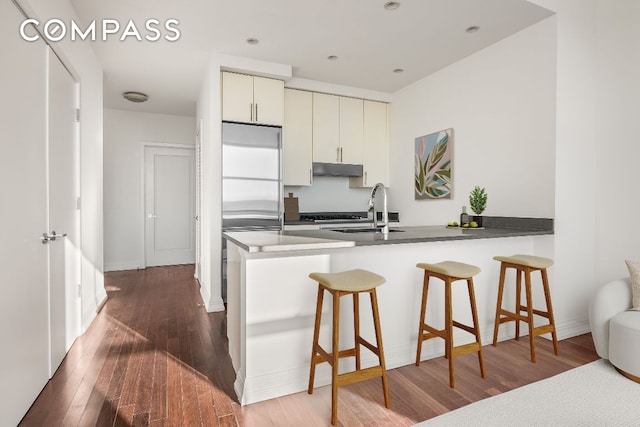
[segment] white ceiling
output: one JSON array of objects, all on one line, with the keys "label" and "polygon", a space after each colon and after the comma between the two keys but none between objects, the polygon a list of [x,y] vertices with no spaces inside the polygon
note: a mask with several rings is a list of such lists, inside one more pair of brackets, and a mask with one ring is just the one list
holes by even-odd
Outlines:
[{"label": "white ceiling", "polygon": [[[389,11],[382,8],[386,0],[134,0],[71,0],[84,26],[93,20],[116,19],[124,26],[132,18],[143,35],[147,34],[143,23],[150,17],[162,21],[173,18],[179,21],[180,39],[174,43],[162,40],[156,42],[138,41],[131,37],[122,42],[115,36],[104,42],[94,42],[94,50],[104,68],[104,105],[109,108],[193,116],[208,55],[215,52],[291,65],[294,77],[309,79],[391,93],[475,52],[550,16],[552,12],[523,0],[398,0],[401,5],[397,10]],[[122,99],[121,93],[132,90],[145,92],[151,97],[145,104],[134,104]],[[481,30],[472,34],[465,33],[465,28],[478,24]],[[250,46],[244,41],[250,37],[259,38],[260,44]],[[328,55],[338,55],[335,61],[326,60]],[[404,73],[392,73],[395,68],[405,69]]]}]

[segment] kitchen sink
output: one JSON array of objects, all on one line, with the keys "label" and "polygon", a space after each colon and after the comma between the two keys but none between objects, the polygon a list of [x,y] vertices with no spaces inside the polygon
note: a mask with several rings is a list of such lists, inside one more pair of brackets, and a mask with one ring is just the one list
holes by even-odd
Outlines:
[{"label": "kitchen sink", "polygon": [[[334,231],[344,233],[380,233],[383,231],[379,228],[372,228],[370,227],[364,228],[348,227],[350,228],[345,228],[331,229],[331,231]],[[402,232],[405,230],[394,229],[390,229],[389,232]]]}]

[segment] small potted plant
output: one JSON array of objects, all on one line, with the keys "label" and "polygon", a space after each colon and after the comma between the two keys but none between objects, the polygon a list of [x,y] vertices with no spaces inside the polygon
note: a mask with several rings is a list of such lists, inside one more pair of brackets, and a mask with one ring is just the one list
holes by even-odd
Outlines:
[{"label": "small potted plant", "polygon": [[477,223],[478,227],[482,227],[482,214],[486,208],[487,200],[487,194],[484,188],[480,188],[479,186],[475,186],[475,187],[471,192],[469,198],[469,203],[472,211],[476,214],[472,219]]}]

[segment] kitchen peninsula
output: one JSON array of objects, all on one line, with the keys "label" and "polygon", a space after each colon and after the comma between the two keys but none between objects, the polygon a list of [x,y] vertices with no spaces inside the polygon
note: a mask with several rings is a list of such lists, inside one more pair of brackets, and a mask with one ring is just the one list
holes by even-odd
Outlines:
[{"label": "kitchen peninsula", "polygon": [[[345,232],[330,230],[317,230],[270,232],[229,232],[224,235],[228,242],[227,334],[229,339],[229,350],[236,374],[235,390],[242,405],[307,390],[317,284],[307,277],[310,272],[333,272],[359,268],[367,269],[385,277],[388,282],[377,288],[387,369],[414,363],[422,286],[422,271],[414,266],[419,262],[436,262],[448,259],[477,265],[483,270],[475,279],[479,319],[484,343],[489,343],[493,328],[499,269],[499,263],[492,260],[492,256],[526,253],[552,257],[553,219],[485,217],[485,229],[467,229],[438,226],[392,228],[387,237],[378,232]],[[442,288],[436,280],[430,302],[429,321],[436,325],[443,323],[443,303]],[[454,312],[462,323],[470,319],[466,294],[453,287]],[[330,306],[325,300],[320,341],[328,348],[331,329]],[[364,338],[373,338],[373,328],[367,303],[363,299],[361,329]],[[443,355],[443,345],[437,340],[425,343],[422,359]],[[317,366],[316,386],[330,384],[330,370],[327,364]],[[353,321],[350,304],[347,300],[341,307],[341,326],[349,329]],[[472,336],[456,330],[455,343],[471,342]],[[375,355],[365,351],[363,355],[363,367],[375,363]],[[341,343],[345,348],[354,342],[352,334],[342,334]],[[506,327],[501,330],[501,337],[505,337],[513,331]],[[512,301],[514,296],[507,294],[505,298]]]}]

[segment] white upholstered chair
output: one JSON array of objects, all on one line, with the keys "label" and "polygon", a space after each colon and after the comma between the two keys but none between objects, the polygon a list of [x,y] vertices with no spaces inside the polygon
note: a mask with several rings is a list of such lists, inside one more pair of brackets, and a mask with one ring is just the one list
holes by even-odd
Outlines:
[{"label": "white upholstered chair", "polygon": [[608,359],[615,368],[628,378],[640,383],[640,311],[630,310],[632,303],[632,297],[630,279],[626,278],[612,281],[598,289],[592,297],[589,306],[589,318],[592,335],[598,355],[604,359]]}]

